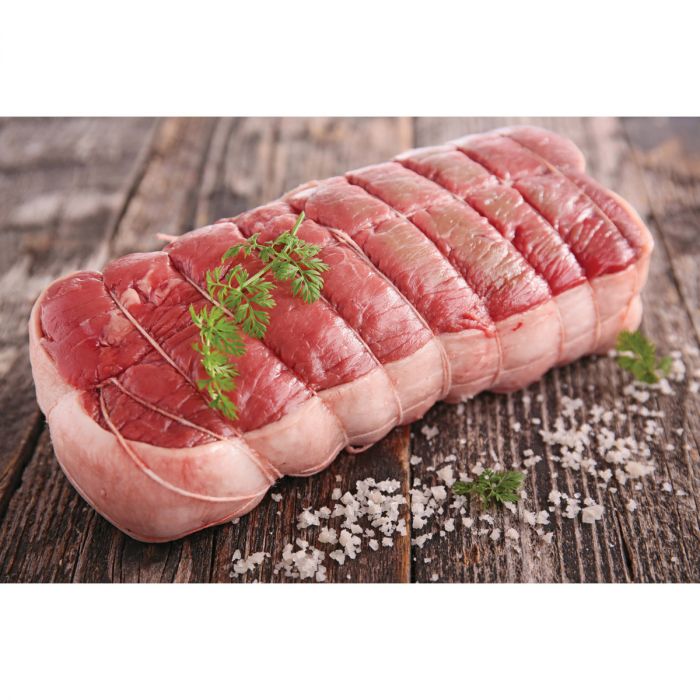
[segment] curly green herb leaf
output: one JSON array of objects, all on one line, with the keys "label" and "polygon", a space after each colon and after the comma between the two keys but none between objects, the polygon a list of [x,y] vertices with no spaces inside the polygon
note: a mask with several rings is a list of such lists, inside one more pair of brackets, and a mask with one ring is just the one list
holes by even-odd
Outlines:
[{"label": "curly green herb leaf", "polygon": [[618,353],[617,360],[618,365],[633,375],[637,381],[652,384],[656,383],[670,371],[672,361],[670,357],[657,358],[656,346],[639,331],[632,332],[622,331],[618,337],[616,347]]},{"label": "curly green herb leaf", "polygon": [[[317,257],[321,247],[299,240],[297,233],[304,219],[303,211],[290,231],[284,232],[268,243],[260,244],[258,232],[245,241],[229,248],[221,258],[221,264],[206,273],[206,291],[216,305],[196,310],[192,304],[189,309],[192,321],[199,330],[200,340],[193,347],[201,355],[201,364],[207,377],[198,381],[198,387],[210,397],[210,405],[231,420],[237,420],[238,408],[228,395],[235,391],[238,372],[235,365],[230,362],[230,356],[239,357],[245,354],[244,335],[259,339],[264,338],[270,319],[268,311],[276,305],[272,294],[276,287],[275,280],[289,283],[293,295],[301,297],[304,303],[313,303],[320,298],[323,285],[323,274],[329,267]],[[256,253],[264,266],[252,276],[239,262],[227,270],[227,262],[241,256],[247,258]]]},{"label": "curly green herb leaf", "polygon": [[519,500],[525,473],[516,470],[497,472],[486,468],[474,481],[470,482],[457,481],[452,488],[455,495],[474,496],[479,498],[484,509],[491,506],[509,502],[514,503]]}]

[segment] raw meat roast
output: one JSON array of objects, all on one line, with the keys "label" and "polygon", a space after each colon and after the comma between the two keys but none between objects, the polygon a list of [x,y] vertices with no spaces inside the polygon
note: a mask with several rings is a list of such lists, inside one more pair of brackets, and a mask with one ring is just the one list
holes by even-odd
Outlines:
[{"label": "raw meat roast", "polygon": [[[145,541],[170,540],[249,512],[281,475],[309,475],[325,468],[343,448],[360,449],[382,439],[393,427],[419,419],[437,400],[461,401],[487,389],[506,392],[526,386],[554,366],[613,347],[618,332],[638,327],[641,311],[639,292],[645,281],[653,243],[650,234],[630,205],[585,175],[583,154],[570,141],[541,129],[522,127],[469,136],[446,145],[409,151],[389,162],[303,185],[274,202],[179,237],[160,252],[128,255],[109,263],[102,272],[80,271],[53,282],[36,301],[30,321],[30,352],[39,405],[47,417],[57,458],[70,481],[95,509],[130,536]],[[258,231],[264,242],[291,228],[301,210],[307,216],[297,235],[321,247],[320,257],[329,265],[321,300],[307,305],[279,284],[265,340],[246,339],[247,354],[235,360],[241,375],[233,398],[240,416],[232,422],[211,407],[196,381],[206,376],[193,345],[199,338],[187,308],[207,304],[205,276],[231,245]]]}]

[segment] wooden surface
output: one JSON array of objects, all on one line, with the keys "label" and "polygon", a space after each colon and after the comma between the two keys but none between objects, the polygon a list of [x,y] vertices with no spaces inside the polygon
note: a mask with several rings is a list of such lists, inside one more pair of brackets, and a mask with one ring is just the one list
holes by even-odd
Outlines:
[{"label": "wooden surface", "polygon": [[[586,360],[550,372],[539,384],[512,396],[480,395],[462,411],[441,403],[416,425],[399,429],[361,456],[342,455],[327,471],[309,479],[286,479],[274,489],[284,497],[279,504],[269,498],[238,523],[217,527],[169,544],[142,545],[121,534],[87,506],[66,481],[56,462],[46,426],[36,404],[27,354],[26,320],[35,297],[53,278],[76,268],[98,268],[113,255],[161,247],[156,232],[179,233],[269,200],[303,180],[329,176],[390,157],[411,146],[434,144],[463,134],[517,121],[542,124],[574,138],[586,154],[592,175],[631,201],[648,223],[657,243],[645,296],[644,330],[666,351],[681,349],[690,368],[700,364],[692,355],[700,337],[700,121],[668,119],[323,119],[96,119],[0,120],[0,500],[0,581],[153,582],[230,581],[232,553],[271,552],[260,570],[239,580],[283,581],[272,569],[285,543],[297,537],[296,517],[303,507],[329,505],[333,487],[351,488],[355,481],[369,476],[399,479],[406,496],[413,479],[435,480],[426,467],[454,453],[462,470],[490,450],[507,466],[529,447],[545,459],[530,470],[526,483],[529,510],[545,509],[557,467],[530,419],[536,415],[547,421],[564,393],[605,404],[619,394],[623,376],[611,359]],[[519,531],[519,552],[506,542],[480,538],[463,528],[435,537],[420,551],[405,537],[375,553],[365,547],[356,560],[340,568],[326,559],[330,581],[587,581],[700,581],[698,396],[683,385],[673,397],[654,397],[648,405],[665,411],[663,438],[653,452],[659,467],[638,492],[630,484],[605,497],[605,517],[593,527],[552,513],[554,539],[549,545],[515,515],[498,511],[496,525]],[[571,491],[603,498],[593,477],[570,471],[563,478]],[[440,434],[429,442],[420,431],[423,424],[440,427]],[[689,494],[680,498],[661,491],[663,480]],[[672,452],[663,448],[680,426],[685,432]],[[641,504],[633,514],[624,506],[632,495]],[[510,427],[515,419],[524,427],[517,433]],[[417,466],[409,462],[411,454],[423,458]],[[529,410],[522,396],[532,397]]]}]

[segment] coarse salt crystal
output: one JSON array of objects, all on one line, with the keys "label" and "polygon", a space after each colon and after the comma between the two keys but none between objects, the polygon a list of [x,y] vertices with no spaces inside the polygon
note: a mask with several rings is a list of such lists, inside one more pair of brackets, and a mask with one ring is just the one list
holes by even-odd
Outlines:
[{"label": "coarse salt crystal", "polygon": [[653,471],[655,466],[643,464],[639,462],[635,461],[630,461],[625,464],[625,470],[631,477],[635,478],[639,478],[645,476]]},{"label": "coarse salt crystal", "polygon": [[582,522],[588,524],[592,524],[597,521],[601,519],[605,509],[602,505],[594,504],[596,505],[590,505],[582,509]]},{"label": "coarse salt crystal", "polygon": [[454,472],[452,466],[446,466],[441,469],[437,470],[437,474],[440,479],[446,483],[447,487],[451,487],[455,482]]},{"label": "coarse salt crystal", "polygon": [[346,556],[343,550],[338,549],[333,551],[328,556],[338,562],[338,564],[342,566],[344,564]]},{"label": "coarse salt crystal", "polygon": [[443,501],[447,498],[447,494],[446,490],[444,486],[435,486],[430,488],[430,492],[431,492],[436,501]]},{"label": "coarse salt crystal", "polygon": [[412,540],[412,545],[418,546],[421,550],[425,544],[428,540],[432,539],[432,533],[428,533],[420,536]]},{"label": "coarse salt crystal", "polygon": [[432,426],[422,425],[421,432],[429,441],[439,434],[440,430],[437,426]]},{"label": "coarse salt crystal", "polygon": [[321,543],[336,544],[338,541],[338,537],[335,528],[323,527],[320,532],[317,540]]},{"label": "coarse salt crystal", "polygon": [[320,521],[318,516],[310,511],[309,509],[305,509],[298,515],[297,520],[297,527],[300,529],[305,529],[314,526],[320,525]]}]

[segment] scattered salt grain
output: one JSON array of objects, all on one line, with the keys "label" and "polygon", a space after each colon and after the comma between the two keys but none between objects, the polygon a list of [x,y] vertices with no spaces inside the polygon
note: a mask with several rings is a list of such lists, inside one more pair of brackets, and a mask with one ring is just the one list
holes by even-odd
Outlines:
[{"label": "scattered salt grain", "polygon": [[439,434],[440,430],[437,426],[431,426],[423,425],[421,429],[421,433],[426,437],[426,439],[430,441]]},{"label": "scattered salt grain", "polygon": [[428,540],[432,539],[432,532],[427,534],[421,535],[411,540],[411,544],[418,547],[421,550],[425,544]]},{"label": "scattered salt grain", "polygon": [[648,465],[635,461],[630,461],[625,464],[625,469],[628,474],[633,478],[640,478],[645,476],[654,471],[654,465]]},{"label": "scattered salt grain", "polygon": [[309,509],[304,509],[297,517],[297,527],[300,529],[306,529],[310,527],[320,525],[320,520],[318,516]]},{"label": "scattered salt grain", "polygon": [[343,550],[338,549],[333,551],[329,554],[329,557],[337,562],[342,566],[345,562],[345,558],[346,558],[345,554]]},{"label": "scattered salt grain", "polygon": [[447,496],[446,490],[444,486],[436,486],[429,488],[432,494],[436,501],[442,501],[446,500]]},{"label": "scattered salt grain", "polygon": [[537,514],[536,519],[536,523],[542,525],[549,525],[549,512],[542,510]]},{"label": "scattered salt grain", "polygon": [[554,489],[549,492],[548,499],[554,506],[559,506],[561,502],[561,494],[558,490]]},{"label": "scattered salt grain", "polygon": [[241,557],[240,550],[235,551],[233,557],[233,577],[237,577],[246,573],[253,571],[264,562],[265,558],[269,558],[270,554],[266,552],[257,552],[250,555],[244,559]]},{"label": "scattered salt grain", "polygon": [[456,480],[454,476],[454,472],[452,467],[448,465],[440,469],[436,472],[439,478],[449,487],[450,487],[454,484]]},{"label": "scattered salt grain", "polygon": [[590,505],[582,509],[582,522],[588,524],[592,524],[597,521],[601,519],[605,509],[602,505],[597,504],[593,505]]},{"label": "scattered salt grain", "polygon": [[320,532],[318,538],[318,542],[321,543],[336,544],[338,541],[337,531],[333,528],[323,527]]}]

